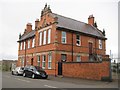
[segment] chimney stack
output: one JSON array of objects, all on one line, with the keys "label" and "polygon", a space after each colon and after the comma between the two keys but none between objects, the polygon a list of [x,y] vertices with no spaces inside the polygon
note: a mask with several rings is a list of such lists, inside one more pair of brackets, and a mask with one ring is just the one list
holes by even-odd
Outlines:
[{"label": "chimney stack", "polygon": [[35,30],[37,28],[39,21],[39,19],[36,19],[35,24]]},{"label": "chimney stack", "polygon": [[32,31],[32,24],[31,23],[27,23],[26,28],[24,32],[24,34],[28,33]]},{"label": "chimney stack", "polygon": [[93,15],[90,15],[88,19],[88,24],[95,26],[94,25],[94,19]]}]

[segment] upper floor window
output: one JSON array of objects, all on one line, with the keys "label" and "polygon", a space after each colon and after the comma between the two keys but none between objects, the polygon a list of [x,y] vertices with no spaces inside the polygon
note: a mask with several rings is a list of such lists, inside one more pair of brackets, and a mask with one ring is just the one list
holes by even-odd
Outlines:
[{"label": "upper floor window", "polygon": [[80,39],[80,35],[78,33],[76,36],[76,45],[80,46],[81,44]]},{"label": "upper floor window", "polygon": [[20,42],[20,50],[22,50],[22,42]]},{"label": "upper floor window", "polygon": [[49,29],[48,32],[48,45],[50,43],[51,39],[51,29]]},{"label": "upper floor window", "polygon": [[39,35],[39,45],[42,45],[42,32],[40,32]]},{"label": "upper floor window", "polygon": [[30,40],[28,40],[28,48],[30,48]]},{"label": "upper floor window", "polygon": [[102,49],[102,40],[99,40],[99,49]]},{"label": "upper floor window", "polygon": [[25,40],[24,42],[24,50],[25,48]]},{"label": "upper floor window", "polygon": [[66,32],[62,31],[62,43],[66,43]]},{"label": "upper floor window", "polygon": [[34,47],[35,43],[35,38],[33,38],[32,43],[32,47]]},{"label": "upper floor window", "polygon": [[78,62],[82,61],[81,60],[81,59],[80,55],[77,55],[76,60]]},{"label": "upper floor window", "polygon": [[44,31],[44,33],[43,44],[44,46],[46,43],[46,31]]}]

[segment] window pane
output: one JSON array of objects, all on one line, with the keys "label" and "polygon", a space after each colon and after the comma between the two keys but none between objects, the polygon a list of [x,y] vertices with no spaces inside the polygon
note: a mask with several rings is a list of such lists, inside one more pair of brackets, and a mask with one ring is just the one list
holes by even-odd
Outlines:
[{"label": "window pane", "polygon": [[38,66],[40,66],[40,56],[37,56]]},{"label": "window pane", "polygon": [[66,43],[66,32],[62,31],[62,43]]},{"label": "window pane", "polygon": [[80,35],[78,33],[76,36],[76,45],[80,45]]},{"label": "window pane", "polygon": [[67,57],[66,58],[66,54],[62,54],[61,57],[62,61],[66,61]]},{"label": "window pane", "polygon": [[45,63],[46,59],[45,55],[43,55],[42,60],[42,68],[45,69]]},{"label": "window pane", "polygon": [[46,44],[46,31],[44,31],[44,37],[43,44]]},{"label": "window pane", "polygon": [[32,44],[32,48],[33,46],[34,48],[35,40],[33,37]]},{"label": "window pane", "polygon": [[39,41],[40,39],[39,45],[42,45],[42,32],[40,32],[39,37]]},{"label": "window pane", "polygon": [[48,45],[50,43],[51,39],[51,29],[49,29],[48,32]]},{"label": "window pane", "polygon": [[102,40],[99,40],[99,49],[102,49]]},{"label": "window pane", "polygon": [[53,68],[51,67],[52,65],[51,66],[52,62],[52,55],[50,53],[48,56],[48,69],[49,69]]},{"label": "window pane", "polygon": [[30,48],[30,40],[28,40],[28,48]]},{"label": "window pane", "polygon": [[24,50],[25,48],[25,40],[24,42]]},{"label": "window pane", "polygon": [[82,61],[81,60],[80,56],[77,56],[76,61],[78,62]]}]

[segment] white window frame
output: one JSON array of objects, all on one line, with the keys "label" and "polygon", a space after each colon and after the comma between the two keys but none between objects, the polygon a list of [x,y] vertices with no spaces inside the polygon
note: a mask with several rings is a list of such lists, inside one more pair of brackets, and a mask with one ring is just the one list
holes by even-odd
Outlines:
[{"label": "white window frame", "polygon": [[42,68],[45,69],[46,63],[45,65],[46,61],[46,56],[44,54],[42,57]]},{"label": "white window frame", "polygon": [[[81,40],[80,39],[81,39],[79,34],[77,34],[76,34],[76,44],[77,46],[81,46]],[[77,35],[79,36],[79,38],[78,40]],[[77,43],[78,41],[79,43],[80,44]]]},{"label": "white window frame", "polygon": [[40,55],[38,55],[37,58],[38,66],[40,66]]},{"label": "white window frame", "polygon": [[99,40],[99,49],[102,49],[102,40]]},{"label": "white window frame", "polygon": [[24,42],[24,51],[25,49],[25,40]]},{"label": "white window frame", "polygon": [[30,40],[28,40],[28,48],[30,48]]},{"label": "white window frame", "polygon": [[48,69],[52,69],[52,54],[48,54]]},{"label": "white window frame", "polygon": [[35,45],[35,38],[33,38],[32,41],[32,47],[36,46]]},{"label": "white window frame", "polygon": [[22,50],[22,42],[20,42],[20,50]]},{"label": "white window frame", "polygon": [[48,45],[51,41],[51,29],[48,29]]},{"label": "white window frame", "polygon": [[[66,43],[66,32],[64,31],[62,31],[61,41],[64,45]],[[65,36],[62,35],[64,35],[65,33]],[[64,39],[65,39],[65,40],[64,41]]]},{"label": "white window frame", "polygon": [[21,60],[21,64],[24,68],[24,57],[22,57]]},{"label": "white window frame", "polygon": [[44,32],[43,43],[44,46],[46,43],[46,29]]},{"label": "white window frame", "polygon": [[42,43],[42,32],[40,32],[39,35],[39,44],[41,47]]},{"label": "white window frame", "polygon": [[81,62],[81,57],[82,56],[78,55],[76,57],[76,62]]}]

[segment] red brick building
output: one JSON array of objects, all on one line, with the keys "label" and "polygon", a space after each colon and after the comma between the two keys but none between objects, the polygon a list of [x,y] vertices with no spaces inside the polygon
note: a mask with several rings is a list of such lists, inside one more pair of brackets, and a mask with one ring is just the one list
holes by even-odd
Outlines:
[{"label": "red brick building", "polygon": [[103,59],[106,55],[106,43],[105,32],[98,29],[96,24],[94,20],[95,18],[91,14],[88,18],[88,23],[86,23],[76,20],[66,17],[53,13],[52,12],[49,6],[45,5],[44,9],[41,11],[41,15],[40,20],[38,18],[35,22],[35,27],[33,31],[31,23],[26,24],[26,28],[23,35],[20,35],[18,43],[19,43],[18,58],[18,65],[20,66],[31,65],[35,65],[40,66],[45,69],[48,74],[56,75],[61,74],[58,67],[61,63],[58,62],[90,62],[97,61],[95,62],[102,61]]}]

